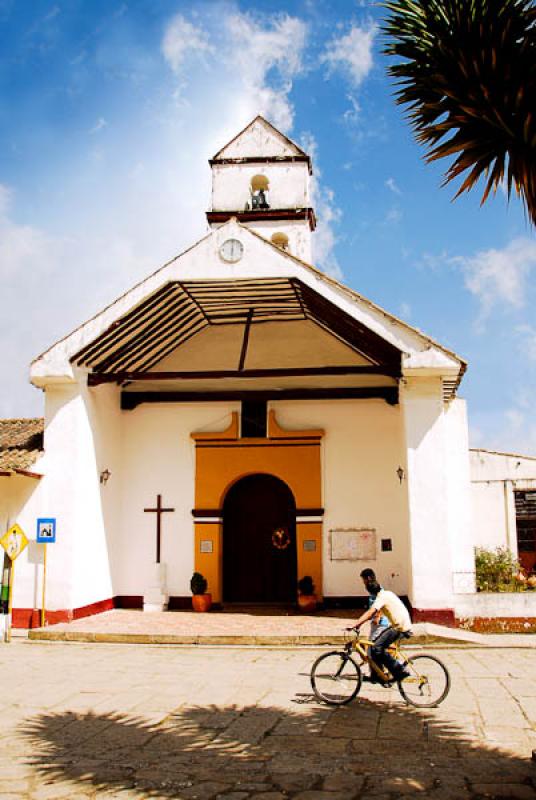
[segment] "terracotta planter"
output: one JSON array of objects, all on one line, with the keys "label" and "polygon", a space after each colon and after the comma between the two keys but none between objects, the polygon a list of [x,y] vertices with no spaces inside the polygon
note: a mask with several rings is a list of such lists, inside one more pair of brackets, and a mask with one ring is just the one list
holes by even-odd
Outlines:
[{"label": "terracotta planter", "polygon": [[308,595],[298,594],[298,608],[301,612],[306,613],[310,613],[316,610],[317,603],[317,599],[316,594]]},{"label": "terracotta planter", "polygon": [[199,612],[206,612],[210,610],[212,603],[212,598],[210,593],[206,593],[201,595],[192,595],[192,606],[194,611]]}]

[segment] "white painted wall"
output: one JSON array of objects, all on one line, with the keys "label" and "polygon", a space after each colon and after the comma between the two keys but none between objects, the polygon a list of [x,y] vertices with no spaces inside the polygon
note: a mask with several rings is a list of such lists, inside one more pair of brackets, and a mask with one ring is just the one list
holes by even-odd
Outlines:
[{"label": "white painted wall", "polygon": [[[312,263],[313,258],[312,249],[314,245],[313,236],[307,220],[289,220],[273,221],[258,219],[260,220],[245,223],[243,224],[264,238],[271,242],[272,235],[275,233],[283,233],[288,236],[289,243],[288,252],[292,255],[308,263]],[[215,223],[211,226],[216,229],[221,227],[223,223]]]},{"label": "white painted wall", "polygon": [[404,414],[407,451],[407,477],[409,496],[411,539],[410,547],[413,573],[411,593],[413,605],[418,608],[441,609],[452,605],[452,557],[449,533],[449,522],[447,470],[448,466],[442,385],[440,380],[430,378],[414,379],[407,380],[401,399]]},{"label": "white painted wall", "polygon": [[189,435],[195,431],[222,431],[230,424],[232,410],[239,410],[239,404],[180,403],[143,405],[129,412],[123,412],[123,475],[122,518],[117,545],[122,558],[118,561],[115,594],[128,595],[139,595],[145,592],[156,550],[156,514],[143,512],[143,508],[155,508],[157,493],[162,495],[162,505],[176,509],[162,516],[162,562],[167,565],[167,594],[183,596],[191,594],[189,584],[193,572],[194,558],[194,529],[192,511],[194,507],[195,475],[195,444]]},{"label": "white painted wall", "polygon": [[454,593],[470,593],[475,591],[474,568],[474,551],[472,531],[472,516],[470,482],[470,469],[468,445],[468,429],[466,404],[463,399],[457,398],[446,405],[443,410],[445,434],[448,524],[452,569],[452,589]]},{"label": "white painted wall", "polygon": [[241,132],[237,135],[215,155],[219,158],[241,158],[245,156],[264,156],[269,157],[292,156],[302,152],[287,138],[261,118],[257,118]]},{"label": "white painted wall", "polygon": [[[403,421],[400,407],[390,406],[382,400],[311,401],[273,402],[279,424],[287,429],[322,428],[326,431],[322,446],[324,528],[323,571],[325,596],[364,595],[359,572],[366,567],[373,568],[384,586],[401,594],[410,594],[410,569],[408,553],[409,534],[408,523],[407,486],[399,481],[396,471],[401,464],[405,468]],[[377,531],[377,557],[375,561],[331,561],[330,530],[334,528],[370,527]],[[392,538],[393,552],[380,552],[381,538]]]},{"label": "white painted wall", "polygon": [[251,206],[251,195],[250,190],[252,178],[257,175],[264,175],[269,180],[269,189],[266,193],[267,202],[272,209],[310,208],[309,179],[308,165],[304,162],[268,162],[255,164],[213,164],[212,169],[212,211],[244,211],[247,202]]},{"label": "white painted wall", "polygon": [[[47,571],[47,610],[54,610],[80,607],[112,596],[113,537],[120,509],[120,448],[121,423],[117,388],[102,386],[98,396],[74,383],[53,385],[46,391],[44,455],[32,468],[37,472],[43,471],[45,477],[38,483],[27,478],[14,477],[4,480],[2,486],[18,487],[9,504],[11,520],[19,522],[32,541],[28,549],[17,559],[14,603],[15,607],[32,608],[41,607],[42,546],[35,543],[37,517],[55,517],[57,521],[57,542],[48,546]],[[99,474],[105,468],[111,469],[112,477],[107,487],[99,485]],[[0,510],[6,507],[0,496]]]}]

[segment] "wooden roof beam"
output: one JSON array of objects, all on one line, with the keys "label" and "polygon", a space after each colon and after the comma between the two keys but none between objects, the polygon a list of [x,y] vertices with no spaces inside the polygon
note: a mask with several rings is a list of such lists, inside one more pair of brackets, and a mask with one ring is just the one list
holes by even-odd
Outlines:
[{"label": "wooden roof beam", "polygon": [[399,401],[398,386],[390,387],[357,387],[306,389],[288,389],[265,391],[250,391],[178,392],[174,391],[164,392],[147,392],[125,391],[121,392],[121,410],[132,410],[142,403],[163,403],[232,401],[255,400],[325,400],[348,399],[382,399],[390,405],[396,405]]},{"label": "wooden roof beam", "polygon": [[400,377],[384,366],[354,365],[344,366],[313,367],[293,368],[221,370],[149,372],[145,371],[124,371],[104,373],[90,373],[87,377],[88,386],[97,386],[104,383],[117,382],[184,380],[195,380],[208,379],[213,380],[235,378],[271,378],[294,377],[333,376],[358,375],[381,375],[393,378]]}]

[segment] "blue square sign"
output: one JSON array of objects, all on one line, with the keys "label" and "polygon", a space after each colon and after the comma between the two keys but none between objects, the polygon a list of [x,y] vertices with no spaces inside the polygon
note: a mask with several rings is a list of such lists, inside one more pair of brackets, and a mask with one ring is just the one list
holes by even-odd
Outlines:
[{"label": "blue square sign", "polygon": [[37,528],[36,541],[39,543],[54,543],[56,540],[56,518],[37,518]]}]

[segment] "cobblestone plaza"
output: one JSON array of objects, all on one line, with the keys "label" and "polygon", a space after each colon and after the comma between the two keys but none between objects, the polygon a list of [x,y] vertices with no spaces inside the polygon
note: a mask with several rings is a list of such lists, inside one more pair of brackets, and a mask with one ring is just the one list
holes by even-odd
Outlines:
[{"label": "cobblestone plaza", "polygon": [[532,649],[459,648],[451,646],[434,651],[447,663],[452,677],[452,690],[441,708],[416,711],[403,703],[396,689],[373,688],[365,684],[357,701],[342,709],[320,705],[311,694],[308,669],[321,648],[174,647],[102,644],[42,643],[19,640],[0,648],[3,681],[0,697],[1,719],[0,800],[59,798],[162,798],[250,800],[312,800],[356,798],[386,800],[414,795],[442,800],[464,798],[536,798],[536,764],[530,757],[536,745],[536,651]]}]

